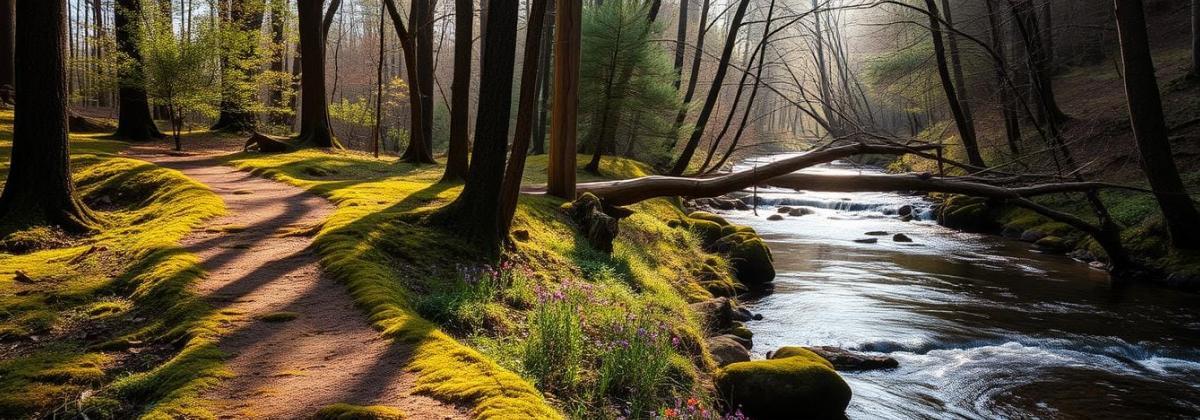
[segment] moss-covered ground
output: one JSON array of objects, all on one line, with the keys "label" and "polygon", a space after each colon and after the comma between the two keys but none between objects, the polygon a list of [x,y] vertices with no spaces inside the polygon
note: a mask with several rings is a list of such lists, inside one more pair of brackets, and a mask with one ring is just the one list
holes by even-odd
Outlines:
[{"label": "moss-covered ground", "polygon": [[[612,255],[593,250],[560,210],[562,200],[532,195],[522,196],[513,230],[520,233],[498,267],[485,265],[473,244],[462,242],[451,230],[428,228],[421,221],[430,211],[452,200],[461,189],[459,184],[439,183],[441,166],[414,166],[353,153],[308,150],[278,155],[235,155],[229,163],[323,195],[337,204],[339,210],[327,220],[316,241],[324,269],[348,286],[357,302],[386,335],[415,346],[410,369],[418,374],[418,392],[472,406],[474,415],[512,418],[649,416],[680,398],[711,396],[709,360],[704,355],[700,321],[687,309],[687,303],[712,296],[698,284],[700,280],[731,282],[726,261],[704,252],[695,234],[669,223],[685,218],[678,203],[661,198],[634,205],[635,215],[623,221]],[[580,171],[580,181],[642,176],[651,170],[630,160],[604,159],[601,178]],[[545,156],[532,156],[524,176],[527,184],[545,183]]]},{"label": "moss-covered ground", "polygon": [[[198,392],[222,376],[221,354],[213,343],[225,314],[215,313],[189,292],[187,287],[202,276],[195,257],[179,248],[179,241],[202,221],[225,211],[220,199],[203,186],[174,171],[113,155],[125,144],[86,136],[72,136],[72,170],[81,196],[101,217],[105,228],[95,236],[70,237],[45,227],[18,232],[4,238],[7,251],[0,251],[0,418],[64,417],[85,414],[92,418],[204,418],[209,415],[197,398]],[[4,175],[9,159],[12,111],[0,113],[0,180]]]}]

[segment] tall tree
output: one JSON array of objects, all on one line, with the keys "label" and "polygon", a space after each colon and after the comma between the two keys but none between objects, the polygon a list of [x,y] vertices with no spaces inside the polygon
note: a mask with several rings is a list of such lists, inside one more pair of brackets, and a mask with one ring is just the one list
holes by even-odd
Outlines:
[{"label": "tall tree", "polygon": [[538,88],[537,84],[541,38],[543,34],[544,17],[548,0],[531,0],[525,44],[516,124],[511,155],[505,171],[500,197],[499,236],[507,237],[517,207],[527,154],[535,120],[535,108],[538,102],[537,93]]},{"label": "tall tree", "polygon": [[961,108],[967,129],[971,131],[971,138],[978,138],[971,104],[969,96],[969,90],[966,84],[958,41],[959,35],[954,23],[953,15],[950,5],[950,0],[942,0],[942,13],[946,26],[946,42],[948,46],[948,56],[954,79],[954,85]]},{"label": "tall tree", "polygon": [[451,94],[450,136],[445,170],[442,180],[447,181],[464,179],[468,171],[469,135],[469,113],[473,49],[474,2],[470,0],[455,0],[455,11],[454,66]]},{"label": "tall tree", "polygon": [[1031,92],[1039,106],[1034,108],[1038,111],[1037,117],[1040,124],[1060,123],[1066,120],[1067,116],[1058,105],[1053,86],[1052,64],[1042,36],[1038,17],[1034,9],[1033,0],[1009,0],[1015,23],[1023,41],[1032,87]]},{"label": "tall tree", "polygon": [[414,0],[410,22],[416,41],[419,78],[421,106],[423,111],[420,128],[423,132],[421,137],[424,141],[423,152],[427,155],[428,161],[433,162],[433,116],[435,112],[433,99],[434,95],[434,68],[436,64],[433,52],[433,28],[435,23],[434,14],[436,6],[436,0]]},{"label": "tall tree", "polygon": [[256,125],[256,115],[247,106],[257,99],[258,88],[252,79],[259,70],[256,58],[260,32],[264,19],[265,5],[264,0],[235,0],[229,3],[219,2],[228,10],[222,17],[225,44],[221,53],[221,98],[218,118],[211,128],[215,131],[242,132],[255,130]]},{"label": "tall tree", "polygon": [[557,0],[556,28],[554,58],[554,94],[552,102],[552,109],[547,192],[551,195],[566,199],[575,199],[577,121],[581,35],[582,2],[577,0]]},{"label": "tall tree", "polygon": [[412,28],[412,24],[419,21],[416,17],[416,4],[427,0],[416,0],[410,10],[410,25],[406,26],[393,0],[384,0],[387,10],[399,39],[408,78],[410,118],[409,143],[401,157],[402,161],[413,163],[435,163],[432,156],[431,140],[424,138],[425,130],[421,129],[425,121],[424,113],[433,111],[425,108],[420,90],[422,85],[420,76],[416,29]]},{"label": "tall tree", "polygon": [[287,0],[270,0],[271,22],[271,36],[272,54],[270,69],[274,79],[268,89],[268,104],[271,110],[271,124],[284,125],[289,123],[284,110],[287,105],[284,100],[284,90],[288,82],[282,78],[285,73],[284,53],[286,49],[285,36],[287,9]]},{"label": "tall tree", "polygon": [[683,100],[684,106],[680,108],[675,121],[674,131],[678,131],[685,121],[688,113],[688,109],[695,94],[699,76],[700,68],[704,54],[704,48],[705,40],[708,28],[708,17],[711,0],[703,0],[701,7],[701,14],[697,31],[695,52],[693,55],[692,65],[690,70],[688,83]]},{"label": "tall tree", "polygon": [[685,59],[685,53],[688,22],[688,14],[689,4],[688,0],[680,0],[678,15],[676,44],[674,54],[674,67],[676,75],[676,80],[674,85],[677,91],[679,89],[682,81],[682,71]]},{"label": "tall tree", "polygon": [[1021,141],[1020,121],[1013,96],[1008,87],[1008,68],[1007,55],[1004,36],[1000,24],[1000,18],[1001,14],[997,0],[985,0],[992,48],[996,55],[993,65],[996,76],[997,87],[1002,115],[1004,121],[1006,138],[1010,153],[1015,157],[1021,153],[1020,145]]},{"label": "tall tree", "polygon": [[1124,74],[1124,82],[1131,122],[1141,159],[1141,164],[1153,190],[1169,230],[1172,243],[1178,249],[1200,249],[1200,217],[1180,177],[1173,158],[1149,44],[1142,0],[1114,0]]},{"label": "tall tree", "polygon": [[94,230],[98,223],[88,208],[77,198],[70,170],[67,115],[66,31],[67,27],[66,0],[22,0],[16,5],[15,58],[22,65],[15,70],[15,89],[22,102],[15,110],[11,163],[6,183],[0,197],[0,230],[7,231],[35,225],[56,225],[69,232],[85,232]]},{"label": "tall tree", "polygon": [[117,47],[133,64],[129,66],[123,66],[118,74],[119,84],[119,102],[118,126],[114,136],[130,140],[141,141],[164,137],[155,124],[150,113],[148,97],[144,87],[140,83],[136,71],[140,67],[141,57],[135,37],[137,32],[136,22],[142,11],[142,0],[116,0],[114,11],[114,24]]},{"label": "tall tree", "polygon": [[14,75],[15,21],[15,0],[0,0],[0,104],[13,104]]},{"label": "tall tree", "polygon": [[925,0],[929,19],[929,29],[931,34],[935,57],[935,62],[943,89],[961,139],[969,163],[974,166],[981,167],[986,166],[980,153],[974,128],[967,118],[962,106],[962,102],[957,93],[947,61],[946,52],[942,37],[941,18],[935,0]]},{"label": "tall tree", "polygon": [[737,35],[745,15],[749,0],[741,0],[731,20],[722,54],[705,102],[698,117],[695,127],[690,137],[670,171],[671,175],[682,175],[689,165],[697,147],[703,136],[707,123],[720,96],[720,92],[724,82],[724,78],[728,71],[733,49],[736,44]]},{"label": "tall tree", "polygon": [[553,56],[555,25],[555,0],[550,0],[547,4],[546,13],[544,17],[545,22],[544,33],[542,37],[541,52],[539,56],[539,88],[541,97],[538,112],[538,120],[534,130],[534,135],[532,147],[530,153],[536,155],[545,154],[545,146],[549,121],[550,103],[550,95],[552,88],[551,60]]},{"label": "tall tree", "polygon": [[295,141],[299,144],[320,147],[334,147],[337,143],[330,122],[325,84],[325,39],[323,27],[323,6],[321,1],[302,1],[297,1],[298,11],[298,28],[300,37],[301,67],[301,101],[300,132]]},{"label": "tall tree", "polygon": [[462,192],[454,201],[429,217],[432,222],[454,227],[457,232],[475,241],[492,256],[498,254],[500,242],[500,195],[505,168],[507,143],[512,99],[512,84],[515,53],[518,0],[488,0],[487,36],[484,40],[485,48],[480,86],[479,105],[476,120],[475,144],[472,151],[470,170]]}]

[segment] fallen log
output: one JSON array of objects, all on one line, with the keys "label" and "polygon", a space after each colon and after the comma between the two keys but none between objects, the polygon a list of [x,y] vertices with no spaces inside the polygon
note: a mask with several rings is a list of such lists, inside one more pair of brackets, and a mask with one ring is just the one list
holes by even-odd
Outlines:
[{"label": "fallen log", "polygon": [[619,206],[632,204],[656,197],[679,196],[698,198],[703,197],[714,197],[747,188],[771,179],[790,174],[805,168],[861,154],[884,154],[901,155],[919,151],[937,149],[936,145],[903,146],[897,145],[867,144],[859,143],[816,151],[764,165],[755,169],[709,178],[695,178],[660,176],[653,176],[617,181],[584,183],[576,186],[578,194],[591,193],[602,199],[608,205]]},{"label": "fallen log", "polygon": [[270,136],[254,131],[243,147],[243,151],[257,151],[261,153],[283,153],[291,150],[291,146],[283,139]]}]

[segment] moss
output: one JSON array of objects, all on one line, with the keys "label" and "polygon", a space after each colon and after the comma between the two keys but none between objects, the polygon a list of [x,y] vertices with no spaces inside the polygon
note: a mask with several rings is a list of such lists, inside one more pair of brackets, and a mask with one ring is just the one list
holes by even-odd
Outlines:
[{"label": "moss", "polygon": [[794,357],[800,357],[807,361],[820,364],[829,368],[830,369],[835,369],[831,362],[830,362],[814,352],[803,347],[793,346],[786,346],[780,348],[771,354],[771,359],[780,359]]},{"label": "moss", "polygon": [[722,369],[717,375],[715,381],[720,394],[731,407],[740,406],[745,413],[752,417],[775,418],[841,418],[851,398],[851,388],[820,356],[804,354],[797,351],[797,356],[767,360],[733,363]]},{"label": "moss", "polygon": [[[179,241],[203,220],[224,212],[222,201],[203,186],[177,173],[151,164],[111,155],[125,145],[82,136],[72,135],[72,173],[82,199],[94,207],[107,226],[101,233],[22,255],[0,255],[0,313],[23,313],[20,317],[0,318],[0,332],[20,327],[27,333],[45,334],[35,346],[19,340],[15,345],[29,350],[21,356],[0,363],[0,417],[41,416],[89,388],[102,390],[93,396],[67,410],[102,418],[141,416],[148,418],[209,417],[195,397],[221,373],[221,356],[213,341],[221,318],[191,294],[188,287],[203,275],[195,257],[179,248]],[[150,345],[171,350],[147,359],[152,363],[116,364],[102,349]],[[10,281],[16,269],[37,281],[33,283]],[[0,125],[12,116],[10,112],[0,113]],[[0,155],[7,154],[6,142],[0,141]]]},{"label": "moss", "polygon": [[689,213],[688,217],[692,219],[704,220],[716,223],[723,227],[728,226],[731,224],[720,216],[708,212],[700,211]]},{"label": "moss", "polygon": [[299,317],[301,314],[294,312],[281,311],[279,312],[272,312],[255,317],[260,321],[272,323],[279,323],[291,321]]},{"label": "moss", "polygon": [[396,420],[406,418],[400,409],[386,406],[360,406],[343,403],[337,403],[321,408],[314,417],[314,419],[321,420]]},{"label": "moss", "polygon": [[[617,414],[621,399],[601,393],[590,395],[581,388],[596,380],[592,373],[571,390],[547,389],[556,401],[569,401],[555,408],[529,380],[514,373],[523,371],[521,336],[538,301],[537,291],[572,290],[586,286],[595,299],[579,309],[595,325],[618,325],[630,313],[646,314],[652,322],[666,325],[681,342],[698,341],[700,326],[688,313],[688,300],[712,297],[697,281],[732,284],[727,260],[703,251],[703,234],[693,229],[672,228],[702,225],[715,240],[722,227],[715,222],[687,220],[677,200],[656,199],[629,206],[635,213],[623,221],[611,255],[592,249],[560,210],[563,201],[543,196],[521,196],[513,228],[529,239],[517,241],[504,257],[529,275],[513,276],[482,296],[463,300],[464,291],[456,289],[459,273],[447,260],[467,268],[481,262],[476,249],[450,232],[425,226],[421,219],[434,209],[450,201],[461,189],[460,185],[437,183],[442,168],[410,166],[350,153],[307,150],[287,154],[234,156],[230,163],[321,194],[339,207],[320,229],[315,243],[325,271],[346,284],[359,306],[365,309],[383,334],[414,346],[410,362],[405,368],[417,374],[416,391],[441,400],[470,406],[475,417],[556,418],[564,411],[606,416]],[[707,375],[703,357],[693,358],[684,345],[669,376],[690,378]],[[650,171],[643,165],[623,159],[603,159],[601,172],[612,177],[641,176]],[[702,394],[704,379],[660,384],[663,398],[675,393]],[[526,183],[545,182],[545,157],[531,156],[525,172]],[[337,168],[336,176],[315,177],[302,169],[313,165]],[[595,371],[599,355],[589,351],[581,368]],[[443,328],[468,338],[482,353],[449,336]],[[593,338],[600,337],[601,330],[588,329]],[[580,180],[597,179],[581,172]]]},{"label": "moss", "polygon": [[736,244],[729,252],[731,262],[737,278],[740,282],[749,286],[759,286],[771,282],[776,275],[773,263],[773,258],[767,245],[759,237]]},{"label": "moss", "polygon": [[693,219],[690,224],[690,230],[700,239],[702,243],[708,244],[712,244],[725,235],[723,234],[724,228],[718,223],[702,219]]}]

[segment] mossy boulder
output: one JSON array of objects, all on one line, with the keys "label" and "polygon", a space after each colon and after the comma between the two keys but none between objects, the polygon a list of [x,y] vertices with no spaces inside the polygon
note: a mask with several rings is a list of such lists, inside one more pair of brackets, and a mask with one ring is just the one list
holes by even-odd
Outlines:
[{"label": "mossy boulder", "polygon": [[773,258],[769,249],[764,241],[756,237],[734,245],[729,251],[729,258],[737,279],[744,284],[751,287],[761,286],[771,282],[775,278],[776,274],[773,264]]},{"label": "mossy boulder", "polygon": [[740,407],[749,417],[766,419],[779,418],[832,419],[842,418],[851,398],[851,388],[832,368],[831,364],[813,353],[806,353],[796,352],[796,356],[767,360],[733,363],[720,370],[715,377],[716,386],[725,403],[732,407]]},{"label": "mossy boulder", "polygon": [[697,211],[692,213],[687,216],[692,219],[693,219],[710,221],[722,226],[727,226],[731,224],[720,216],[707,212],[701,211]]},{"label": "mossy boulder", "polygon": [[1036,241],[1035,245],[1038,249],[1046,252],[1059,253],[1063,253],[1069,251],[1074,245],[1067,240],[1057,236],[1046,236]]},{"label": "mossy boulder", "polygon": [[731,225],[721,226],[721,235],[726,236],[738,233],[747,233],[758,234],[752,227],[746,226],[737,225],[729,224]]},{"label": "mossy boulder", "polygon": [[944,226],[960,230],[975,232],[982,232],[990,230],[994,227],[994,213],[985,198],[956,196],[947,200],[942,204],[938,213],[938,222]]},{"label": "mossy boulder", "polygon": [[714,243],[722,237],[723,237],[723,227],[718,223],[702,219],[697,219],[692,221],[690,229],[697,237],[703,245],[708,246]]},{"label": "mossy boulder", "polygon": [[736,336],[724,335],[709,338],[705,341],[709,352],[717,366],[724,366],[736,363],[750,361],[750,356],[749,352],[739,341]]}]

